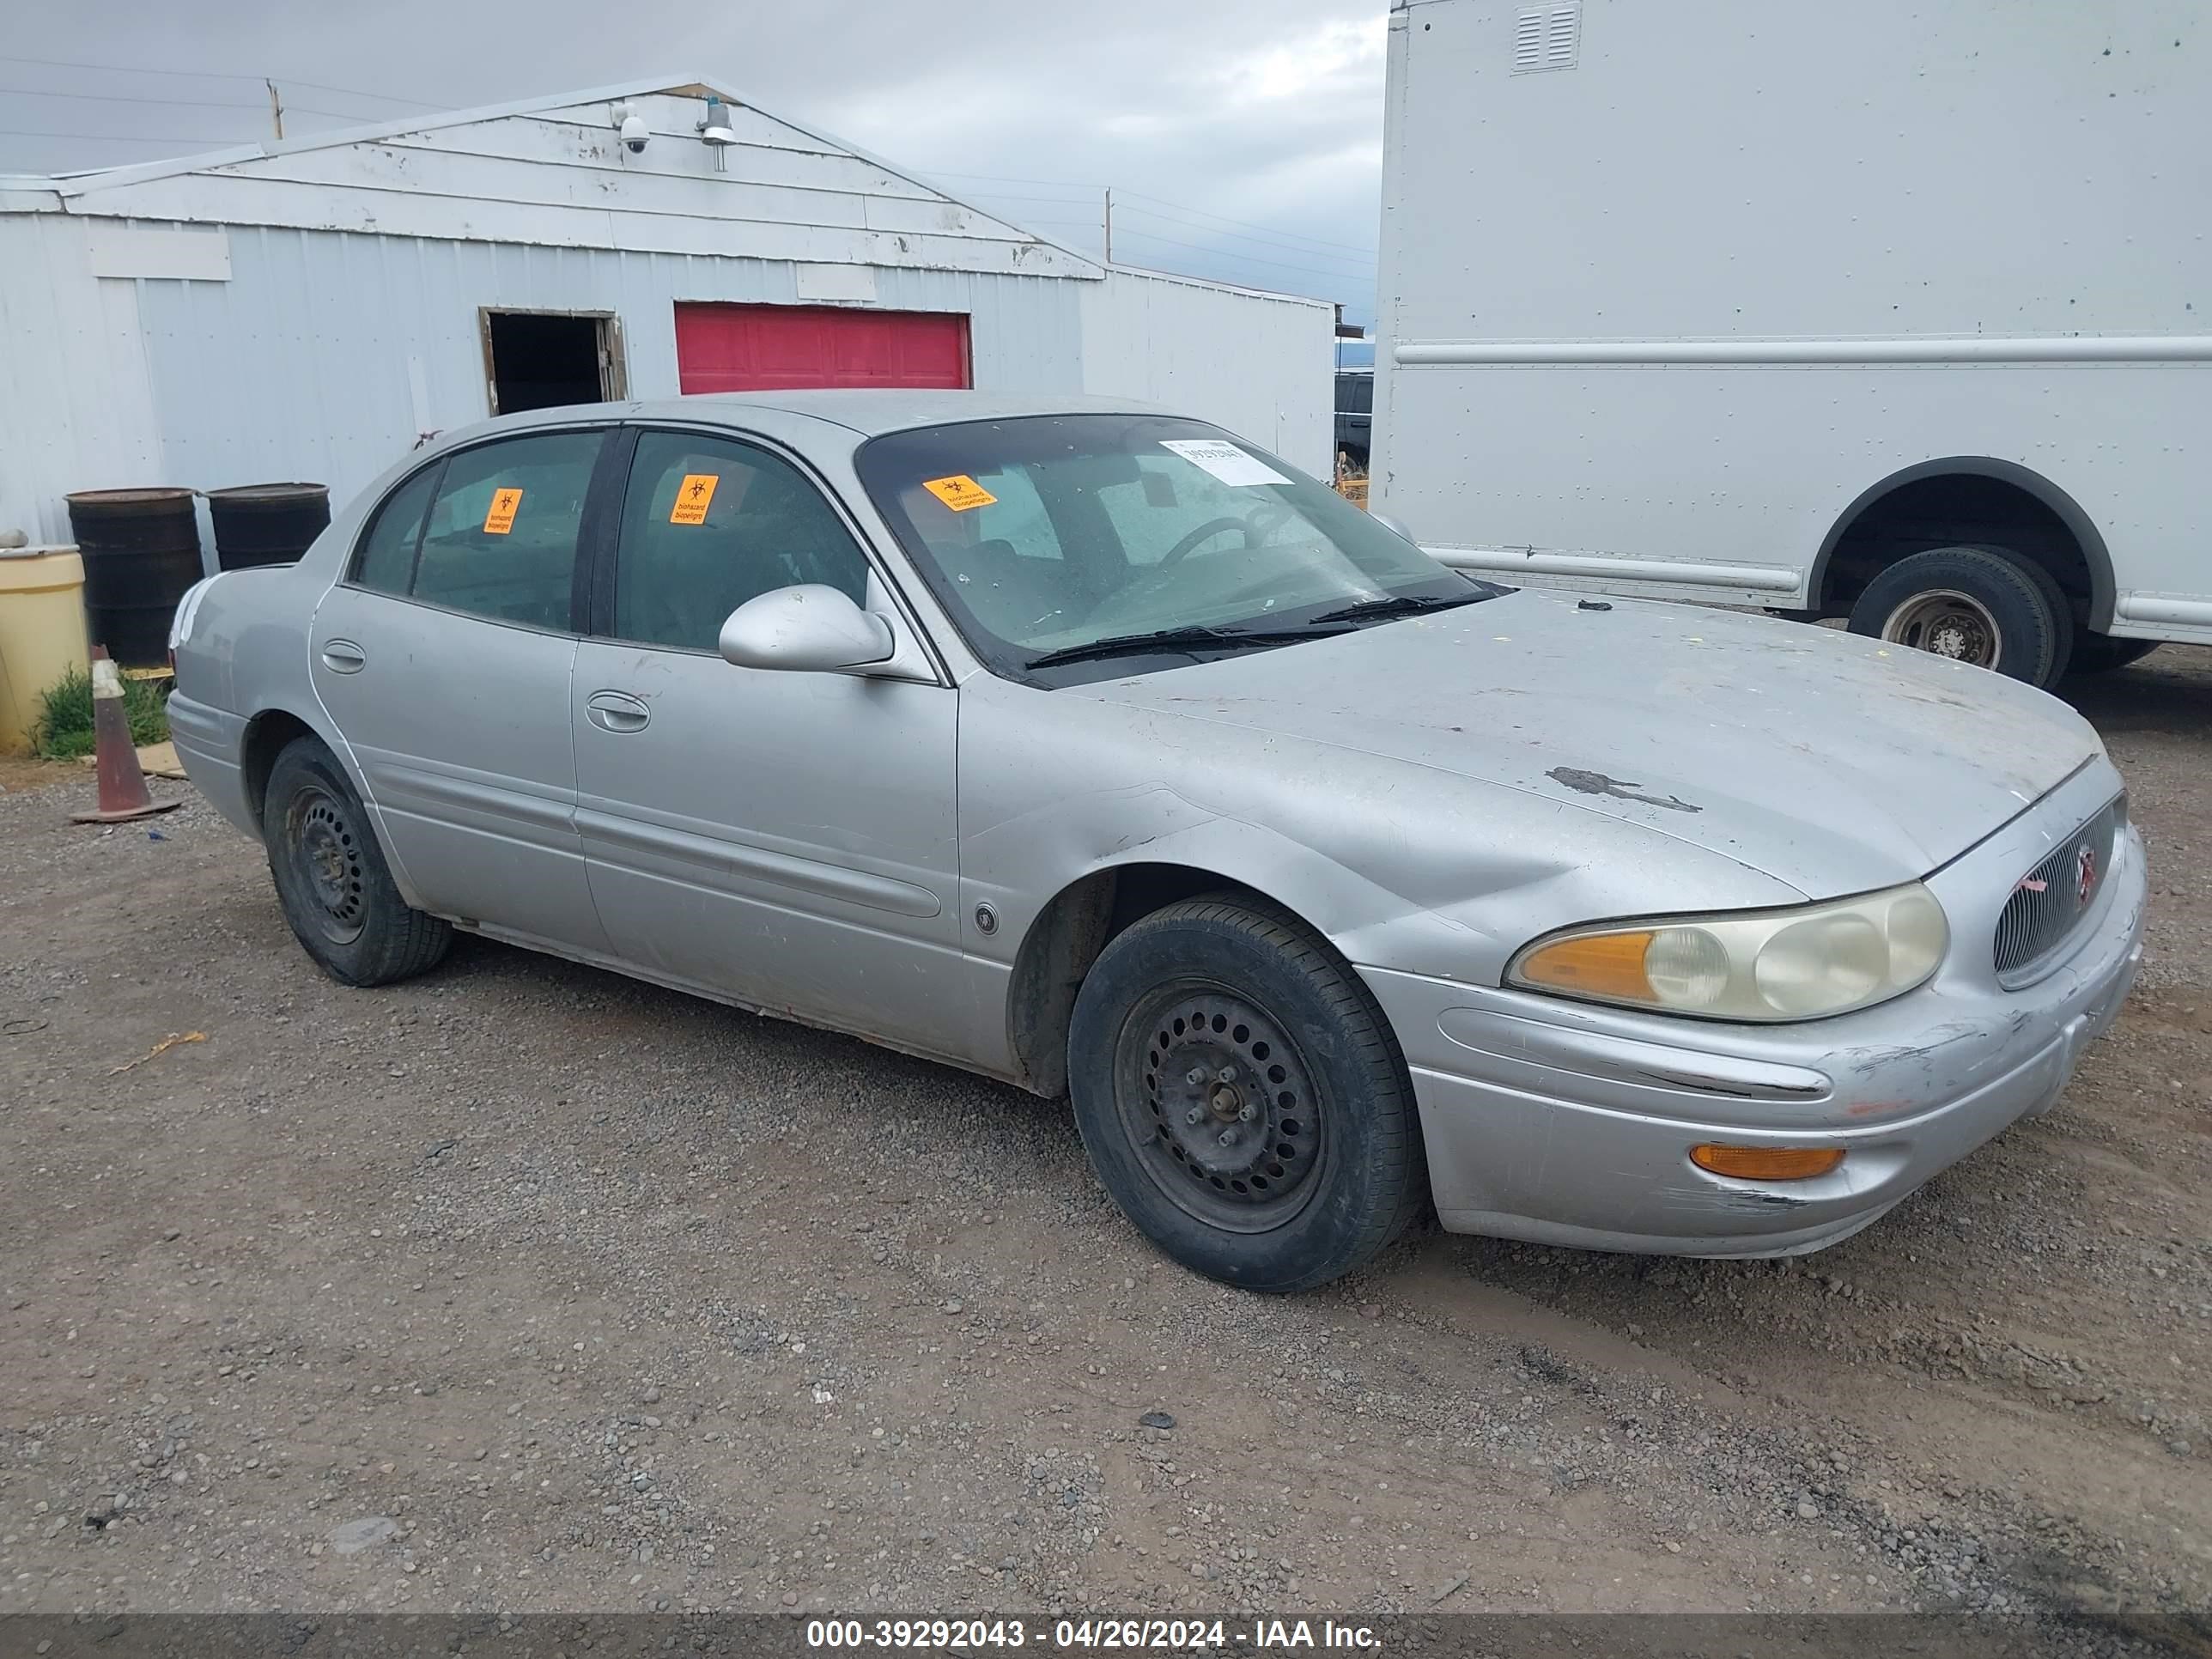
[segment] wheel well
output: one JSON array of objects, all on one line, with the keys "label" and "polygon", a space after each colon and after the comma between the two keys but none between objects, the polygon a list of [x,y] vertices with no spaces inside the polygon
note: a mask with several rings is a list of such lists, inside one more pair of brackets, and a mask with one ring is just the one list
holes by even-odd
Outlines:
[{"label": "wheel well", "polygon": [[258,714],[250,722],[242,743],[241,764],[242,775],[248,801],[257,823],[261,820],[267,782],[278,755],[298,737],[319,737],[305,721],[283,710],[270,710]]},{"label": "wheel well", "polygon": [[2073,501],[2033,471],[2008,462],[1964,458],[1907,469],[1869,489],[1839,519],[1816,559],[1810,587],[1814,606],[1822,615],[1844,615],[1875,575],[1905,557],[1929,549],[1961,544],[1997,545],[2036,562],[2057,581],[2077,626],[2096,627],[2110,620],[2112,590],[2109,558],[2095,527]]},{"label": "wheel well", "polygon": [[1077,879],[1053,897],[1034,920],[1017,954],[1008,994],[1009,1040],[1026,1086],[1048,1097],[1058,1097],[1066,1088],[1066,1048],[1073,1008],[1081,983],[1105,945],[1129,925],[1163,907],[1204,893],[1230,890],[1275,904],[1250,886],[1198,867],[1165,863],[1136,863],[1121,866]]}]

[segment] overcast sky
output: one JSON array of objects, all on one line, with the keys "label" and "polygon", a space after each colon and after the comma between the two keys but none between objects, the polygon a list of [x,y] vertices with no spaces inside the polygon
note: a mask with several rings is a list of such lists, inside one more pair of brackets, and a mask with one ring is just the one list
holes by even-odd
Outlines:
[{"label": "overcast sky", "polygon": [[392,0],[370,4],[293,0],[91,0],[40,7],[14,0],[0,41],[0,172],[48,172],[153,160],[269,136],[266,76],[283,94],[288,137],[436,108],[459,108],[605,85],[672,70],[716,79],[764,107],[840,135],[1019,222],[1091,252],[1099,249],[1103,186],[1115,186],[1117,259],[1341,300],[1357,320],[1372,317],[1386,0],[1121,0],[1115,7],[1040,0],[961,0],[927,8],[895,0],[676,4],[660,0]]}]

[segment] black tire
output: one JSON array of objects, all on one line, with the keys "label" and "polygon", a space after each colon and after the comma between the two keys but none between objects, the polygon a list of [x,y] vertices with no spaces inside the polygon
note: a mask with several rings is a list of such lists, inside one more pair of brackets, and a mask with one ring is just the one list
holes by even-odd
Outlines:
[{"label": "black tire", "polygon": [[285,918],[307,954],[333,979],[357,988],[386,984],[422,973],[444,957],[452,940],[450,924],[410,907],[399,893],[358,798],[334,757],[318,739],[301,736],[281,751],[270,774],[262,815],[263,836],[273,881]]},{"label": "black tire", "polygon": [[1078,993],[1069,1036],[1070,1089],[1079,1127],[1099,1180],[1135,1225],[1174,1261],[1218,1281],[1271,1294],[1300,1291],[1328,1282],[1365,1262],[1412,1223],[1427,1200],[1426,1168],[1410,1084],[1395,1038],[1364,984],[1321,937],[1287,914],[1237,895],[1214,894],[1170,905],[1139,921],[1107,944]]},{"label": "black tire", "polygon": [[1916,553],[1884,569],[1871,580],[1853,605],[1849,620],[1850,631],[1968,660],[2041,688],[2050,686],[2063,674],[2072,646],[2072,622],[2055,583],[2040,568],[2001,548],[1957,546]]},{"label": "black tire", "polygon": [[2077,675],[2093,675],[2113,672],[2139,660],[2158,647],[2159,641],[2112,637],[2083,629],[2076,632],[2069,672]]},{"label": "black tire", "polygon": [[2075,622],[2072,608],[2054,575],[2041,562],[2003,547],[1987,547],[1980,550],[2008,560],[2029,576],[2043,592],[2060,629],[2051,663],[2041,684],[2047,688],[2055,684],[2071,671],[2073,653],[2081,630]]}]

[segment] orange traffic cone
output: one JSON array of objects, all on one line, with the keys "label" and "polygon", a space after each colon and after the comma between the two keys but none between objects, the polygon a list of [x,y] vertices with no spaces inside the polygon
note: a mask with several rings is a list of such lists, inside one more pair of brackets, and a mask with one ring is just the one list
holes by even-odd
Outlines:
[{"label": "orange traffic cone", "polygon": [[179,800],[155,801],[151,799],[131,740],[121,677],[104,646],[92,647],[90,664],[95,739],[99,803],[96,809],[71,814],[73,821],[82,823],[116,823],[166,811],[182,805]]}]

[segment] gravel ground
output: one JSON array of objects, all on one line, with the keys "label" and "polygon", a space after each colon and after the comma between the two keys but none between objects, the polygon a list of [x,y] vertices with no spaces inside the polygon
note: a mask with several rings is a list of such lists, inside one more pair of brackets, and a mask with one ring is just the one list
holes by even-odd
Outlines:
[{"label": "gravel ground", "polygon": [[469,939],[432,975],[384,992],[348,992],[316,974],[283,928],[258,852],[202,805],[109,831],[65,823],[89,778],[16,768],[0,783],[0,1612],[728,1609],[846,1613],[1988,1609],[2057,1650],[2110,1644],[2139,1619],[2212,1607],[2212,1236],[2205,1113],[2212,1036],[2212,655],[2168,647],[2118,676],[2069,688],[2126,770],[2154,862],[2150,964],[2123,1018],[2055,1111],[2017,1127],[1856,1239],[1795,1263],[1658,1261],[1425,1235],[1324,1293],[1272,1302],[1213,1287],[1157,1259],[1103,1200],[1063,1108],[850,1040],[741,1015],[595,971]]}]

